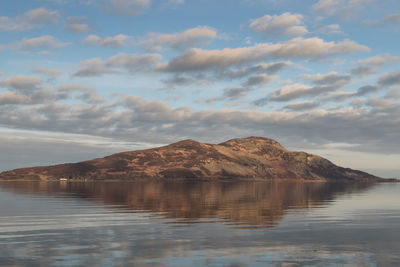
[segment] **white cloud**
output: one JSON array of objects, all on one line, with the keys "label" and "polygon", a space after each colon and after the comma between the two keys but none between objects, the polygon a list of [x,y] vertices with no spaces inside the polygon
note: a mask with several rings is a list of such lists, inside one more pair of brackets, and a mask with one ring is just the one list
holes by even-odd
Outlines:
[{"label": "white cloud", "polygon": [[304,23],[304,17],[299,14],[291,14],[289,11],[280,15],[266,15],[262,17],[251,20],[249,25],[250,29],[257,33],[270,34],[284,35],[295,36],[301,36],[307,34],[308,32],[307,28],[303,25]]},{"label": "white cloud", "polygon": [[96,35],[90,35],[83,40],[86,43],[92,45],[99,45],[105,47],[117,47],[124,46],[126,41],[131,38],[128,36],[123,34],[119,34],[119,35],[107,37],[102,38]]},{"label": "white cloud", "polygon": [[218,37],[217,32],[215,29],[205,26],[199,26],[194,28],[188,29],[182,32],[170,34],[150,33],[147,38],[139,42],[140,45],[144,45],[148,51],[157,51],[162,50],[163,47],[167,47],[179,50],[201,45],[208,45],[209,41],[214,39]]},{"label": "white cloud", "polygon": [[28,11],[22,15],[15,18],[4,17],[0,17],[0,30],[11,31],[16,31],[29,30],[40,26],[46,24],[53,24],[58,22],[59,17],[59,13],[56,11],[48,10],[44,7],[33,9]]}]

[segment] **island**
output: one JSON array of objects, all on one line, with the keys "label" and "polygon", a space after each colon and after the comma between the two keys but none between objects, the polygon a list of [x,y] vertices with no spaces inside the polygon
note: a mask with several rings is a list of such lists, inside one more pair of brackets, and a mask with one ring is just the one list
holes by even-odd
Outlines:
[{"label": "island", "polygon": [[388,180],[361,171],[340,167],[321,157],[303,152],[295,152],[287,150],[279,143],[272,139],[261,137],[236,138],[219,144],[206,144],[191,140],[184,140],[165,146],[150,149],[124,152],[105,157],[77,163],[70,163],[51,166],[18,169],[0,173],[0,180],[42,180],[46,181],[53,180],[69,181],[120,180],[181,180],[270,180],[325,181],[365,181],[372,182]]}]

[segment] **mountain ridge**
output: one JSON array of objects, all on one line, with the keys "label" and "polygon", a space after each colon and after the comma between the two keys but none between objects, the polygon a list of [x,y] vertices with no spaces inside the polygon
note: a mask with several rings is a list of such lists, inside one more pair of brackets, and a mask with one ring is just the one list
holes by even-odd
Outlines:
[{"label": "mountain ridge", "polygon": [[328,160],[321,157],[304,152],[295,152],[287,150],[278,142],[270,138],[252,136],[252,137],[232,139],[218,144],[208,144],[189,139],[160,147],[142,150],[123,152],[104,157],[77,163],[71,163],[47,166],[18,169],[0,173],[0,180],[24,179],[41,180],[69,179],[74,180],[126,180],[149,179],[224,179],[231,180],[238,179],[285,180],[324,181],[381,181],[386,180],[361,171],[337,166]]}]

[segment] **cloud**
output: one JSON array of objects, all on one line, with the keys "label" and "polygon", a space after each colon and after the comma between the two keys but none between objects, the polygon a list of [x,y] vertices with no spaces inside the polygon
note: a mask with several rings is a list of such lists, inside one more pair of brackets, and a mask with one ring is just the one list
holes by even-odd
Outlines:
[{"label": "cloud", "polygon": [[17,91],[21,90],[22,91],[31,90],[38,87],[43,82],[41,78],[37,76],[16,75],[2,80],[0,83],[1,88],[2,87],[6,87]]},{"label": "cloud", "polygon": [[125,41],[126,41],[131,38],[127,35],[121,34],[115,36],[107,37],[102,38],[96,35],[90,35],[83,40],[86,43],[92,45],[99,45],[105,47],[120,47],[125,45]]},{"label": "cloud", "polygon": [[391,54],[384,54],[380,55],[365,59],[358,62],[356,67],[354,67],[351,71],[352,74],[355,75],[362,77],[370,75],[379,72],[379,67],[380,67],[387,64],[396,62],[400,61],[400,57],[389,55]]},{"label": "cloud", "polygon": [[[232,109],[194,111],[187,107],[174,108],[160,101],[151,101],[135,96],[129,96],[123,95],[117,102],[94,104],[62,104],[55,102],[49,102],[39,105],[7,107],[0,105],[0,124],[12,128],[93,135],[106,138],[110,137],[122,141],[135,141],[155,143],[167,143],[187,138],[191,138],[206,142],[216,143],[233,137],[255,135],[266,136],[277,139],[287,145],[304,145],[308,147],[332,143],[370,144],[359,148],[354,146],[350,149],[377,151],[388,153],[399,150],[400,127],[398,121],[400,114],[400,106],[394,102],[373,100],[370,108],[348,108],[327,110],[315,109],[293,112],[283,111],[265,112],[253,110],[243,111]],[[226,95],[240,95],[240,91],[229,90]]]},{"label": "cloud", "polygon": [[328,35],[340,34],[344,34],[344,33],[341,29],[340,25],[336,24],[331,24],[329,25],[323,26],[319,28],[318,33]]},{"label": "cloud", "polygon": [[303,101],[299,102],[296,102],[289,104],[286,105],[282,108],[294,111],[300,111],[313,109],[319,106],[319,104],[311,101]]},{"label": "cloud", "polygon": [[344,19],[348,20],[353,17],[368,4],[376,0],[320,0],[315,4],[314,4],[312,8],[315,13],[319,14],[323,14],[333,16],[337,16]]},{"label": "cloud", "polygon": [[307,34],[308,32],[307,28],[303,25],[304,23],[304,17],[299,14],[291,14],[289,11],[280,15],[266,15],[262,17],[250,20],[250,24],[249,26],[252,31],[266,35],[274,34],[278,35],[301,36]]},{"label": "cloud", "polygon": [[245,98],[252,89],[248,87],[235,87],[231,88],[224,88],[222,96],[203,99],[196,102],[201,102],[210,103],[220,101],[234,101],[238,100],[242,98]]},{"label": "cloud", "polygon": [[106,6],[106,10],[110,12],[116,13],[129,16],[133,16],[137,15],[150,5],[151,1],[152,0],[105,0]]},{"label": "cloud", "polygon": [[107,65],[115,67],[122,67],[130,71],[146,71],[154,69],[159,64],[162,59],[162,56],[158,54],[130,54],[120,53],[111,57],[107,61]]},{"label": "cloud", "polygon": [[291,58],[318,59],[336,55],[343,55],[356,52],[369,51],[369,48],[350,40],[345,40],[339,43],[331,42],[326,42],[319,38],[311,38],[307,39],[299,38],[295,38],[286,42],[274,44],[268,43],[257,44],[253,46],[237,48],[225,48],[221,50],[207,50],[195,48],[187,51],[182,55],[174,58],[164,66],[159,69],[168,72],[188,72],[203,71],[215,69],[222,69],[234,66],[240,66],[270,58],[276,59],[281,58]]},{"label": "cloud", "polygon": [[88,22],[87,18],[83,17],[73,18],[75,17],[68,17],[67,19],[66,26],[71,32],[78,33],[85,33],[90,32],[92,31],[87,23]]},{"label": "cloud", "polygon": [[307,85],[296,83],[297,84],[288,85],[281,88],[277,91],[272,94],[270,98],[273,101],[287,101],[309,95],[313,93],[313,87],[311,87]]},{"label": "cloud", "polygon": [[30,102],[30,98],[28,96],[15,92],[8,92],[0,94],[0,105],[11,105],[22,104],[26,104]]},{"label": "cloud", "polygon": [[[17,49],[20,51],[25,52],[29,52],[37,50],[44,52],[45,52],[66,46],[70,44],[71,43],[62,43],[58,41],[55,37],[48,35],[44,36],[43,36],[32,38],[25,38],[20,42],[16,45]],[[15,48],[9,47],[13,50]]]},{"label": "cloud", "polygon": [[41,68],[35,68],[33,71],[33,72],[46,75],[48,76],[57,77],[55,76],[59,76],[63,73],[60,71],[55,69]]},{"label": "cloud", "polygon": [[57,86],[59,93],[64,93],[64,98],[70,97],[69,96],[74,93],[77,93],[76,98],[90,104],[97,104],[102,103],[104,102],[104,98],[99,96],[97,93],[97,89],[95,87],[81,84],[62,84]]},{"label": "cloud", "polygon": [[384,17],[385,21],[387,21],[394,24],[400,24],[400,13],[395,13],[397,14],[391,14]]},{"label": "cloud", "polygon": [[219,71],[217,75],[221,78],[225,78],[236,79],[245,77],[250,75],[259,74],[269,74],[271,75],[277,73],[290,66],[294,64],[288,61],[283,61],[281,62],[274,62],[270,63],[264,62],[259,63],[253,66],[236,69],[230,69],[226,71],[222,72]]},{"label": "cloud", "polygon": [[277,76],[266,74],[258,74],[260,75],[250,76],[243,85],[247,87],[260,86],[271,82],[277,78]]},{"label": "cloud", "polygon": [[156,68],[162,59],[162,56],[158,54],[130,54],[120,53],[111,57],[105,61],[99,58],[95,58],[86,60],[80,63],[77,71],[72,75],[75,76],[87,77],[92,76],[99,76],[105,74],[119,73],[123,73],[122,68],[129,72],[138,71],[144,72],[146,71],[150,71]]},{"label": "cloud", "polygon": [[148,51],[159,51],[166,47],[177,50],[185,49],[190,47],[201,46],[207,45],[210,41],[218,37],[217,31],[215,29],[205,26],[199,26],[194,28],[188,29],[182,32],[170,34],[150,33],[147,38],[139,42],[140,45],[144,45]]},{"label": "cloud", "polygon": [[378,84],[384,86],[388,86],[400,84],[400,71],[395,71],[393,72],[392,72],[383,76],[379,79]]},{"label": "cloud", "polygon": [[85,77],[99,76],[105,74],[115,74],[122,73],[122,71],[117,69],[114,69],[107,65],[102,59],[98,58],[93,58],[84,61],[80,63],[78,69],[72,76]]},{"label": "cloud", "polygon": [[386,98],[400,99],[400,87],[395,87],[397,88],[390,88],[389,91],[385,97]]},{"label": "cloud", "polygon": [[317,85],[329,85],[333,86],[342,87],[346,85],[351,82],[351,76],[349,75],[341,75],[336,72],[329,72],[331,73],[323,74],[315,74],[311,75],[307,74],[306,75],[302,75],[303,78]]},{"label": "cloud", "polygon": [[344,91],[337,92],[333,92],[330,94],[326,96],[321,97],[320,100],[325,101],[340,100],[351,99],[349,98],[359,97],[378,92],[381,90],[378,86],[374,85],[367,85],[360,87],[357,91],[353,92],[342,92]]},{"label": "cloud", "polygon": [[33,9],[28,11],[22,15],[18,16],[15,18],[4,17],[0,17],[0,30],[9,31],[17,31],[30,30],[38,27],[45,24],[54,24],[58,22],[59,16],[57,11],[48,10],[44,7]]}]

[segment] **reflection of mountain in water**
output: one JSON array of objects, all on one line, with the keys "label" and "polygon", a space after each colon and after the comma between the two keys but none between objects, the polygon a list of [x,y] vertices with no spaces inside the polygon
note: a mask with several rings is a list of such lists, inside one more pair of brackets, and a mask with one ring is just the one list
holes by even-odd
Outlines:
[{"label": "reflection of mountain in water", "polygon": [[0,187],[18,193],[72,196],[82,198],[88,198],[94,201],[104,204],[121,205],[130,210],[137,211],[162,212],[165,217],[194,222],[198,219],[220,219],[231,223],[266,227],[274,225],[280,221],[289,209],[301,209],[315,207],[332,200],[339,194],[363,190],[367,189],[372,184],[342,183],[328,183],[264,182],[145,182],[123,183],[114,182],[94,183],[22,182],[1,182]]}]

